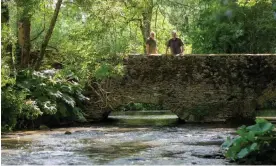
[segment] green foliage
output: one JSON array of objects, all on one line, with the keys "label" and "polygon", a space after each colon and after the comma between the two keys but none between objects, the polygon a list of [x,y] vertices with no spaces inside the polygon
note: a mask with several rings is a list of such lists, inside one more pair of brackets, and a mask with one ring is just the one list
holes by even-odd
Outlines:
[{"label": "green foliage", "polygon": [[164,108],[160,105],[153,104],[147,103],[131,103],[129,104],[124,106],[120,106],[118,109],[118,110],[123,111],[133,111],[148,110],[161,110]]},{"label": "green foliage", "polygon": [[27,94],[26,92],[22,91],[17,91],[10,87],[4,88],[6,89],[1,88],[1,129],[5,131],[8,130],[12,130],[15,126],[17,123],[17,118],[19,114],[21,114],[25,106],[25,101]]},{"label": "green foliage", "polygon": [[[274,144],[276,140],[276,133],[274,129],[274,125],[263,119],[257,119],[255,125],[250,126],[246,127],[247,126],[241,126],[237,131],[238,136],[237,137],[233,139],[227,138],[227,140],[222,144],[222,148],[226,150],[225,156],[233,160],[237,160],[245,158],[251,155],[255,155],[259,153],[261,153],[269,149],[268,147],[272,144]],[[275,147],[271,147],[276,151]]]},{"label": "green foliage", "polygon": [[97,64],[92,76],[97,79],[103,79],[109,77],[115,77],[122,76],[123,74],[123,66],[122,64],[118,64],[114,66],[115,65],[113,65],[109,63],[104,62]]},{"label": "green foliage", "polygon": [[15,44],[17,39],[11,31],[11,29],[6,24],[2,24],[1,48],[1,87],[2,87],[8,84],[14,84],[15,82],[15,80],[14,75],[15,75],[13,67],[15,62],[14,53]]},{"label": "green foliage", "polygon": [[[20,13],[21,18],[28,17],[32,15],[35,11],[35,10],[38,6],[40,2],[39,0],[14,0],[14,1],[16,4],[18,8],[18,12]],[[11,3],[13,3],[12,1]]]},{"label": "green foliage", "polygon": [[[249,0],[251,1],[243,0],[236,1],[222,0],[213,0],[207,1],[201,0],[199,1],[189,2],[187,5],[191,7],[184,12],[180,9],[184,7],[179,7],[176,11],[171,14],[174,18],[169,18],[174,22],[187,38],[188,43],[192,44],[192,49],[193,53],[198,53],[202,54],[211,53],[276,53],[276,12],[274,8],[276,2],[269,0]],[[183,17],[182,21],[178,20],[174,21],[175,16],[176,18]]]},{"label": "green foliage", "polygon": [[77,83],[73,81],[68,81],[65,76],[57,75],[53,77],[41,72],[33,72],[26,70],[18,72],[16,79],[16,83],[13,85],[9,85],[2,87],[2,126],[9,126],[10,129],[14,128],[17,123],[17,119],[24,120],[34,120],[43,115],[52,115],[59,119],[69,118],[69,119],[82,122],[86,121],[83,115],[82,111],[77,105],[81,106],[81,102],[88,99],[82,95],[82,90],[81,86]]},{"label": "green foliage", "polygon": [[15,82],[15,78],[10,75],[12,75],[12,71],[9,66],[9,65],[4,64],[6,63],[2,63],[6,60],[2,59],[1,72],[1,87],[6,86],[8,84],[14,84]]}]

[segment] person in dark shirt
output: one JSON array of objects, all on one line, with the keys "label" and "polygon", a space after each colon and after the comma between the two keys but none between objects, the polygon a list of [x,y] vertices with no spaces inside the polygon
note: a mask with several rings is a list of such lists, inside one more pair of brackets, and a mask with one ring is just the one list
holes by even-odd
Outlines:
[{"label": "person in dark shirt", "polygon": [[173,31],[172,34],[172,39],[169,40],[167,44],[166,54],[168,53],[168,49],[170,48],[171,54],[175,55],[179,54],[182,55],[184,51],[184,44],[181,39],[177,38],[177,36],[176,31]]},{"label": "person in dark shirt", "polygon": [[155,38],[155,34],[156,33],[152,32],[151,31],[150,36],[147,40],[146,43],[146,51],[147,55],[153,54],[157,54],[157,44]]}]

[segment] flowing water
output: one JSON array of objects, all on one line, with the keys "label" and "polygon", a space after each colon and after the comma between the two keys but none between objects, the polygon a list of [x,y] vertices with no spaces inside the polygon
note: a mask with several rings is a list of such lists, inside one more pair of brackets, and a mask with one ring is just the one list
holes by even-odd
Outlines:
[{"label": "flowing water", "polygon": [[[223,158],[220,148],[222,141],[228,136],[232,137],[236,128],[230,128],[223,125],[215,124],[180,124],[176,116],[166,111],[143,111],[136,113],[115,113],[110,116],[110,120],[103,124],[97,124],[86,127],[79,127],[52,129],[51,131],[25,131],[15,132],[8,134],[2,134],[1,142],[2,154],[1,163],[10,165],[35,164],[57,165],[61,164],[96,165],[103,164],[110,165],[114,164],[119,165],[143,164],[150,165],[205,164],[228,164],[227,160]],[[66,136],[65,131],[69,131],[73,133]]]}]

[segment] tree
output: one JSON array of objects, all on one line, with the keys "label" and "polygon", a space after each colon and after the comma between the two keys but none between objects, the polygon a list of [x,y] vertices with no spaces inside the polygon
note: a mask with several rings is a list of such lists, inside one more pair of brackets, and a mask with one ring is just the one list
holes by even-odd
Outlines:
[{"label": "tree", "polygon": [[144,53],[146,53],[146,47],[145,47],[147,39],[150,35],[151,28],[151,24],[153,12],[153,6],[154,8],[153,0],[147,0],[143,3],[145,3],[145,5],[142,10],[142,14],[140,15],[142,15],[140,23],[140,28],[143,36],[144,46]]},{"label": "tree", "polygon": [[38,70],[40,67],[45,54],[45,51],[50,39],[56,23],[57,19],[60,9],[62,2],[62,0],[58,0],[56,4],[56,7],[52,18],[51,21],[49,28],[45,36],[44,40],[41,45],[41,48],[39,56],[37,61],[35,65],[35,69]]},{"label": "tree", "polygon": [[[193,53],[199,53],[203,54],[208,53],[254,53],[252,54],[261,53],[276,53],[276,22],[273,13],[273,6],[272,1],[263,0],[255,1],[257,0],[247,1],[219,1],[213,0],[208,2],[201,0],[198,5],[200,9],[197,17],[192,16],[196,20],[188,25],[188,30],[181,29],[188,36],[193,48]],[[181,25],[185,25],[184,21]]]},{"label": "tree", "polygon": [[146,53],[146,41],[150,34],[151,29],[152,17],[153,13],[153,9],[155,6],[153,0],[144,0],[140,1],[134,0],[127,1],[129,0],[123,0],[124,6],[125,4],[126,9],[130,11],[129,15],[131,16],[128,19],[127,17],[128,22],[134,21],[138,21],[139,23],[139,27],[141,31],[143,38],[144,53]]},{"label": "tree", "polygon": [[31,19],[32,13],[35,3],[33,0],[29,1],[25,0],[21,1],[22,0],[17,0],[15,1],[20,14],[20,17],[18,21],[18,45],[20,49],[19,51],[20,57],[20,66],[23,68],[29,67],[28,66],[30,58],[31,43],[30,39],[31,25]]}]

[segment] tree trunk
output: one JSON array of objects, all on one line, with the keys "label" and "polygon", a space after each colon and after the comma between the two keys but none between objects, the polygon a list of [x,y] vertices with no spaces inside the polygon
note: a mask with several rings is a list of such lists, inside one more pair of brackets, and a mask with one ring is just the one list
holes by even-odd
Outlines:
[{"label": "tree trunk", "polygon": [[147,6],[144,10],[142,14],[142,20],[140,24],[140,29],[142,33],[144,43],[143,47],[144,45],[144,53],[146,53],[146,43],[147,39],[150,35],[151,27],[152,14],[154,5],[153,4],[153,0],[150,0],[149,4]]},{"label": "tree trunk", "polygon": [[29,67],[28,66],[30,58],[30,51],[31,47],[30,36],[31,27],[30,16],[29,18],[28,16],[23,18],[19,21],[18,34],[18,41],[20,48],[20,66],[23,68]]},{"label": "tree trunk", "polygon": [[48,45],[50,39],[56,23],[57,19],[60,9],[62,2],[62,0],[58,0],[57,4],[56,2],[56,7],[52,18],[51,21],[49,28],[43,42],[42,43],[39,56],[37,61],[35,65],[35,69],[38,70],[39,70],[40,67],[42,63],[42,61],[44,57],[47,45]]}]

